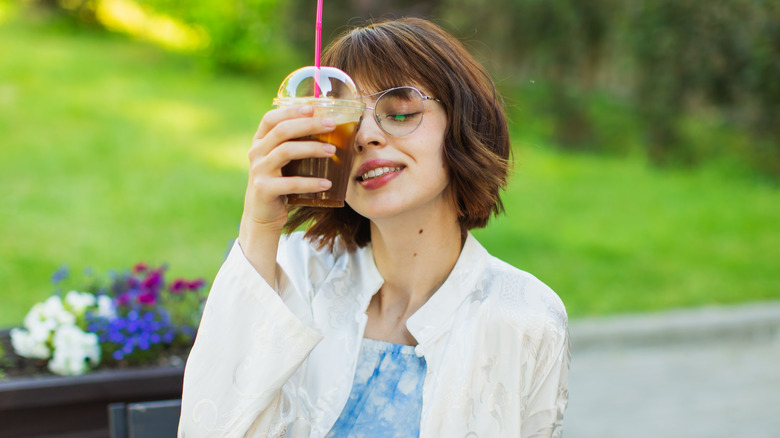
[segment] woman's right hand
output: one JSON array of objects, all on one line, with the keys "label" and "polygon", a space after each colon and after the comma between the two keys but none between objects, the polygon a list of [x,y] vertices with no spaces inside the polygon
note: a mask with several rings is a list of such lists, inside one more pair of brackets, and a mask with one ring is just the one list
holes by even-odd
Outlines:
[{"label": "woman's right hand", "polygon": [[292,160],[306,158],[332,156],[336,151],[335,146],[314,140],[295,140],[317,134],[326,133],[335,130],[335,122],[331,119],[315,118],[312,105],[299,106],[273,109],[265,114],[253,139],[253,143],[248,155],[250,163],[247,189],[239,234],[239,243],[249,261],[273,287],[272,282],[263,270],[275,268],[276,251],[281,230],[287,219],[286,194],[320,192],[329,189],[332,183],[326,179],[310,177],[282,176],[282,167]]}]

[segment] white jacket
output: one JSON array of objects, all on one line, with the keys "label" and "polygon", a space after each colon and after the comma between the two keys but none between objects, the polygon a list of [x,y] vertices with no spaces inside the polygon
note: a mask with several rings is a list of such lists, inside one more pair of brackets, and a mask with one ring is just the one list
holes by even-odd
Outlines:
[{"label": "white jacket", "polygon": [[[277,262],[277,289],[271,288],[252,267],[236,242],[214,281],[195,343],[186,365],[179,437],[323,437],[336,421],[349,396],[367,316],[365,312],[372,296],[383,285],[370,245],[354,252],[316,250],[297,233],[281,239]],[[441,288],[407,321],[407,328],[419,344],[414,350],[427,361],[427,373],[424,382],[420,437],[559,437],[568,394],[569,347],[566,312],[558,296],[538,279],[493,257],[469,234],[455,267]]]}]

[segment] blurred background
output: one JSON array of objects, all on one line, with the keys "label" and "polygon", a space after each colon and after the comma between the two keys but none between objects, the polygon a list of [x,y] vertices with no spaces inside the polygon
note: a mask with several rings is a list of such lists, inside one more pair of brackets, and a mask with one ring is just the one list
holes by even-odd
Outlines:
[{"label": "blurred background", "polygon": [[[780,2],[752,0],[492,0],[440,0],[432,1],[326,0],[322,40],[327,41],[370,18],[416,15],[430,18],[457,35],[493,75],[510,115],[515,164],[511,184],[505,195],[506,214],[475,234],[493,254],[541,278],[560,294],[573,318],[780,299]],[[0,0],[0,285],[0,328],[20,324],[31,305],[52,293],[51,275],[65,264],[74,273],[127,268],[138,262],[167,265],[175,275],[212,278],[237,232],[246,175],[246,155],[252,134],[286,73],[313,62],[315,0]]]},{"label": "blurred background", "polygon": [[[562,297],[571,318],[575,352],[572,368],[571,436],[776,436],[755,418],[768,419],[777,403],[778,317],[760,312],[780,307],[780,9],[780,2],[763,0],[384,0],[325,0],[323,36],[325,43],[370,18],[412,15],[429,17],[456,35],[490,71],[506,103],[514,150],[514,173],[504,197],[507,213],[474,233],[492,254],[539,277]],[[139,262],[167,265],[174,276],[213,278],[238,230],[246,178],[246,155],[253,134],[283,78],[293,69],[313,63],[315,0],[0,0],[0,328],[20,325],[30,306],[52,294],[51,275],[66,266],[74,276],[129,268]],[[658,329],[669,326],[667,315],[677,315],[676,336],[710,331],[715,338],[727,334],[710,323],[727,320],[748,338],[728,337],[733,344],[675,343],[658,347]],[[771,320],[760,328],[774,343],[745,343],[756,335],[745,324]],[[619,333],[630,333],[617,348],[576,350],[606,343]],[[630,337],[638,326],[656,327],[650,343]],[[627,433],[606,431],[603,426],[619,417]],[[749,400],[763,409],[734,409],[733,400]],[[722,421],[736,411],[743,421],[730,430]],[[708,415],[707,421],[691,421],[691,405]],[[698,310],[718,305],[727,310],[699,315]],[[606,319],[614,322],[593,330],[592,322]],[[671,416],[680,422],[659,429]]]}]

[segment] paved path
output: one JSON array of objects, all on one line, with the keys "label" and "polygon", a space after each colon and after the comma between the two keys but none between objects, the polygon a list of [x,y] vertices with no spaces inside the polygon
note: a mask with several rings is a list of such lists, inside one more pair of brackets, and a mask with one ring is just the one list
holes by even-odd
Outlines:
[{"label": "paved path", "polygon": [[572,321],[570,328],[573,348],[570,382],[570,401],[564,420],[564,438],[742,438],[780,438],[780,303],[763,303],[756,305],[669,312],[650,316],[624,317],[599,320]]}]

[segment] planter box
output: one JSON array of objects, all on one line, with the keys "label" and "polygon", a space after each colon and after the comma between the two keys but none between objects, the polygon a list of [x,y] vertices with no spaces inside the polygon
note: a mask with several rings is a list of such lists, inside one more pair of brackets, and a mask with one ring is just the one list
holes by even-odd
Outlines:
[{"label": "planter box", "polygon": [[0,380],[0,437],[5,438],[29,437],[42,438],[108,438],[108,404],[118,402],[132,402],[177,399],[181,397],[184,366],[170,366],[94,371],[81,376],[64,377],[54,376],[18,377]]}]

